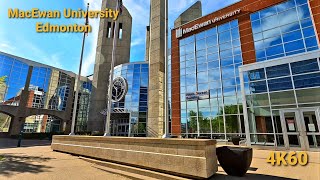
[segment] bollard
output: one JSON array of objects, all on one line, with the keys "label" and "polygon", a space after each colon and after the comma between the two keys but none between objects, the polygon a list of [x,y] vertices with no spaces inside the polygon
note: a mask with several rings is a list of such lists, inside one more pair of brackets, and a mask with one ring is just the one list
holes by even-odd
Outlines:
[{"label": "bollard", "polygon": [[21,147],[21,143],[23,134],[24,123],[23,123],[19,134],[17,147]]}]

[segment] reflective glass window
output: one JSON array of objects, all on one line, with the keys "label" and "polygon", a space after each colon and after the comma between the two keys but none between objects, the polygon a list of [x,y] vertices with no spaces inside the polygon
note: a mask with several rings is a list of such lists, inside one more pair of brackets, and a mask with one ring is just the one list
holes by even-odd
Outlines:
[{"label": "reflective glass window", "polygon": [[260,80],[265,79],[265,73],[264,69],[256,69],[258,70],[253,70],[248,72],[248,74],[250,81]]},{"label": "reflective glass window", "polygon": [[308,3],[300,1],[290,0],[279,4],[251,14],[251,21],[256,54],[257,61],[263,61],[278,58],[283,56],[287,56],[304,52],[315,50],[319,48],[316,39],[314,28],[311,19],[310,11]]},{"label": "reflective glass window", "polygon": [[270,80],[268,80],[269,91],[271,92],[274,91],[286,90],[294,88],[292,86],[292,82],[290,77],[285,77],[287,78],[282,78]]},{"label": "reflective glass window", "polygon": [[317,59],[310,59],[312,60],[308,60],[292,63],[291,64],[292,73],[293,75],[297,74],[306,73],[310,72],[319,71],[319,67]]},{"label": "reflective glass window", "polygon": [[260,93],[267,92],[267,90],[266,81],[256,81],[258,82],[254,82],[250,83],[250,89],[252,93]]},{"label": "reflective glass window", "polygon": [[268,78],[272,78],[284,76],[288,76],[290,75],[290,71],[289,66],[288,64],[283,64],[285,65],[280,65],[271,67],[267,67],[266,70],[266,71]]},{"label": "reflective glass window", "polygon": [[296,88],[302,88],[313,87],[320,86],[320,73],[314,73],[316,74],[312,74],[302,75],[294,76],[294,83]]}]

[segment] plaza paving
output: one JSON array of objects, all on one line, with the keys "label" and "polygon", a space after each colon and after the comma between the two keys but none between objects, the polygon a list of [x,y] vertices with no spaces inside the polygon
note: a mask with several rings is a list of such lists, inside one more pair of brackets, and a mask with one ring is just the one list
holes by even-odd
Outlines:
[{"label": "plaza paving", "polygon": [[[93,163],[78,157],[52,151],[49,145],[50,141],[40,141],[24,140],[21,148],[14,148],[17,142],[16,140],[0,139],[0,179],[51,179],[55,180],[74,179],[137,179],[184,179],[177,177],[158,173],[158,177],[154,172],[152,176],[148,176],[147,170],[140,170],[135,172],[133,168],[127,171],[120,168],[110,168],[110,166],[103,163]],[[219,167],[219,171],[210,179],[255,179],[259,180],[270,179],[295,179],[316,180],[320,180],[320,152],[309,152],[309,157],[310,163],[306,166],[272,166],[265,161],[268,156],[270,151],[254,149],[254,157],[250,169],[245,177],[239,178],[227,176],[221,167]]]}]

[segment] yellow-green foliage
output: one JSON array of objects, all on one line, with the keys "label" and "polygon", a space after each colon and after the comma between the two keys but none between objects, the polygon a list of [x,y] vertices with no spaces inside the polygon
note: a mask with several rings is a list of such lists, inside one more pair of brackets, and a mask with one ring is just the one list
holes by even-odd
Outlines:
[{"label": "yellow-green foliage", "polygon": [[0,86],[1,86],[5,85],[7,76],[4,76],[0,77]]}]

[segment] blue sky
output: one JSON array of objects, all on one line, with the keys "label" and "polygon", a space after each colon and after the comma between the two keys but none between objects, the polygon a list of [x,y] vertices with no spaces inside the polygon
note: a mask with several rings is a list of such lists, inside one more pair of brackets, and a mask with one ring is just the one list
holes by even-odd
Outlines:
[{"label": "blue sky", "polygon": [[[37,0],[0,0],[0,51],[6,52],[18,56],[67,70],[77,72],[78,70],[81,46],[82,33],[36,33],[35,28],[36,22],[48,22],[52,24],[80,24],[85,23],[83,19],[52,19],[8,19],[8,8],[18,8],[22,10],[29,10],[33,8],[38,8],[41,10],[62,10],[66,8],[78,9],[79,8],[85,9],[85,4],[90,3],[90,10],[100,10],[101,0]],[[149,18],[149,12],[150,0],[123,0],[123,2],[133,17],[133,24],[130,62],[140,61],[144,61],[145,47],[145,28],[148,24]],[[82,75],[87,75],[92,74],[94,66],[96,45],[98,32],[99,19],[90,19],[90,24],[93,28],[93,32],[87,37]],[[174,20],[187,8],[198,0],[169,0],[169,27],[172,28]],[[233,3],[239,0],[202,0],[203,6],[203,15],[207,14]]]}]

